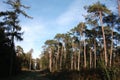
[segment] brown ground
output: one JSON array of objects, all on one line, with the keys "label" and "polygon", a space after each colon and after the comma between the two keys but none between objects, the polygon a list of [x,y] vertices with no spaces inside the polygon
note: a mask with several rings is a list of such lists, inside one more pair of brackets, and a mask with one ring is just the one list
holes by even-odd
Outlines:
[{"label": "brown ground", "polygon": [[11,79],[9,78],[0,79],[1,80],[51,80],[46,77],[46,73],[44,73],[41,71],[23,71],[22,73],[16,76],[13,76]]}]

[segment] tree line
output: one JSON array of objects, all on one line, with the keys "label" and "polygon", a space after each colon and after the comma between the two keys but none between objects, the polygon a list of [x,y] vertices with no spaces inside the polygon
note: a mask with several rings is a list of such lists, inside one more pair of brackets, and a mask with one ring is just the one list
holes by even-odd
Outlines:
[{"label": "tree line", "polygon": [[115,67],[119,69],[120,71],[120,64],[119,66],[120,56],[120,42],[119,44],[120,38],[120,31],[119,33],[120,27],[120,19],[119,15],[113,12],[106,7],[107,6],[99,2],[97,2],[91,5],[83,7],[87,11],[87,15],[83,16],[85,17],[85,22],[81,22],[76,26],[72,29],[66,33],[62,34],[58,33],[54,38],[55,39],[48,40],[46,41],[44,47],[43,45],[43,50],[40,61],[41,61],[41,68],[44,69],[49,69],[50,71],[51,72],[65,70],[75,70],[79,71],[82,69],[90,69],[95,68],[93,69],[99,68],[104,66],[106,68],[111,68]]},{"label": "tree line", "polygon": [[8,5],[10,9],[9,9],[5,11],[0,11],[0,76],[13,76],[11,75],[16,74],[21,70],[20,68],[20,64],[21,66],[19,56],[17,56],[15,44],[15,40],[20,41],[24,40],[23,39],[22,37],[23,33],[21,30],[22,30],[22,27],[20,25],[20,21],[19,17],[20,15],[24,16],[28,18],[33,18],[29,16],[28,16],[24,10],[30,8],[26,6],[21,3],[21,0],[7,0],[2,3],[4,3]]}]

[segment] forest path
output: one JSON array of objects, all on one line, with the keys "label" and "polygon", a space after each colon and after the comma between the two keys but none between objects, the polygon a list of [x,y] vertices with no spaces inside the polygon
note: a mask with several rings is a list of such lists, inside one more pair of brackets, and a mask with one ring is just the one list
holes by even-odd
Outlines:
[{"label": "forest path", "polygon": [[0,79],[1,80],[51,80],[47,78],[46,73],[45,73],[42,71],[23,71],[22,73],[16,76],[12,77],[12,79]]},{"label": "forest path", "polygon": [[13,78],[15,79],[12,80],[51,80],[45,77],[47,75],[44,73],[41,72],[43,71],[25,71],[27,72],[22,72],[24,73]]}]

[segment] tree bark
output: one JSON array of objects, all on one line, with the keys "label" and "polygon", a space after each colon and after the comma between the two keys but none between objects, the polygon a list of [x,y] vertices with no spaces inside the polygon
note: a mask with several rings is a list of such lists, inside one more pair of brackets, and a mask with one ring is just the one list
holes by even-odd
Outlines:
[{"label": "tree bark", "polygon": [[92,68],[92,50],[90,48],[90,68]]},{"label": "tree bark", "polygon": [[58,65],[59,59],[60,49],[59,51],[60,48],[58,43],[58,48],[56,60],[56,70],[58,70]]},{"label": "tree bark", "polygon": [[112,34],[111,44],[110,57],[110,65],[109,65],[111,68],[112,60],[113,48],[113,26],[112,24],[112,29],[111,36]]},{"label": "tree bark", "polygon": [[74,56],[74,70],[76,70],[76,51],[75,49]]},{"label": "tree bark", "polygon": [[103,12],[99,11],[100,23],[102,27],[102,32],[104,45],[104,51],[105,63],[106,67],[108,62],[107,56],[106,45],[106,43],[105,34],[103,24],[102,17],[102,13]]},{"label": "tree bark", "polygon": [[78,57],[78,72],[80,69],[80,50],[79,48]]},{"label": "tree bark", "polygon": [[73,70],[73,56],[72,54],[71,61],[71,70]]},{"label": "tree bark", "polygon": [[96,68],[96,40],[94,38],[94,68]]},{"label": "tree bark", "polygon": [[66,70],[66,56],[67,52],[66,54],[66,48],[64,46],[64,66]]},{"label": "tree bark", "polygon": [[62,60],[63,50],[64,50],[63,46],[62,46],[60,58],[60,71],[62,68]]},{"label": "tree bark", "polygon": [[31,70],[31,52],[29,55],[29,70]]},{"label": "tree bark", "polygon": [[52,50],[50,48],[49,59],[49,67],[51,73],[52,71]]},{"label": "tree bark", "polygon": [[120,0],[117,0],[118,6],[118,13],[120,17]]},{"label": "tree bark", "polygon": [[84,39],[84,68],[86,68],[86,44]]}]

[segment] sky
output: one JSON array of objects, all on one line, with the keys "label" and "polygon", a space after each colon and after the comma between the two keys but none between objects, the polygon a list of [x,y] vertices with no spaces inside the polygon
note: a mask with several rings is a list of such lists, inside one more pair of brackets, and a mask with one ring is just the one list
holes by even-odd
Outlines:
[{"label": "sky", "polygon": [[[104,4],[111,10],[116,11],[117,9],[117,7],[116,0],[22,0],[22,3],[30,7],[30,9],[26,10],[25,10],[27,14],[33,17],[33,19],[29,19],[21,16],[20,19],[20,24],[24,33],[23,38],[24,40],[20,42],[15,42],[16,45],[20,45],[24,50],[24,52],[28,52],[31,48],[32,49],[34,50],[32,55],[34,59],[35,58],[38,58],[40,55],[42,51],[42,46],[43,46],[45,41],[51,39],[53,39],[56,34],[59,33],[65,33],[74,27],[80,22],[83,22],[84,20],[84,15],[86,15],[87,14],[83,7],[86,6],[88,6],[98,1],[99,1]],[[6,11],[4,10],[9,9],[9,6],[6,5],[1,2],[4,0],[0,0],[0,11]]]}]

